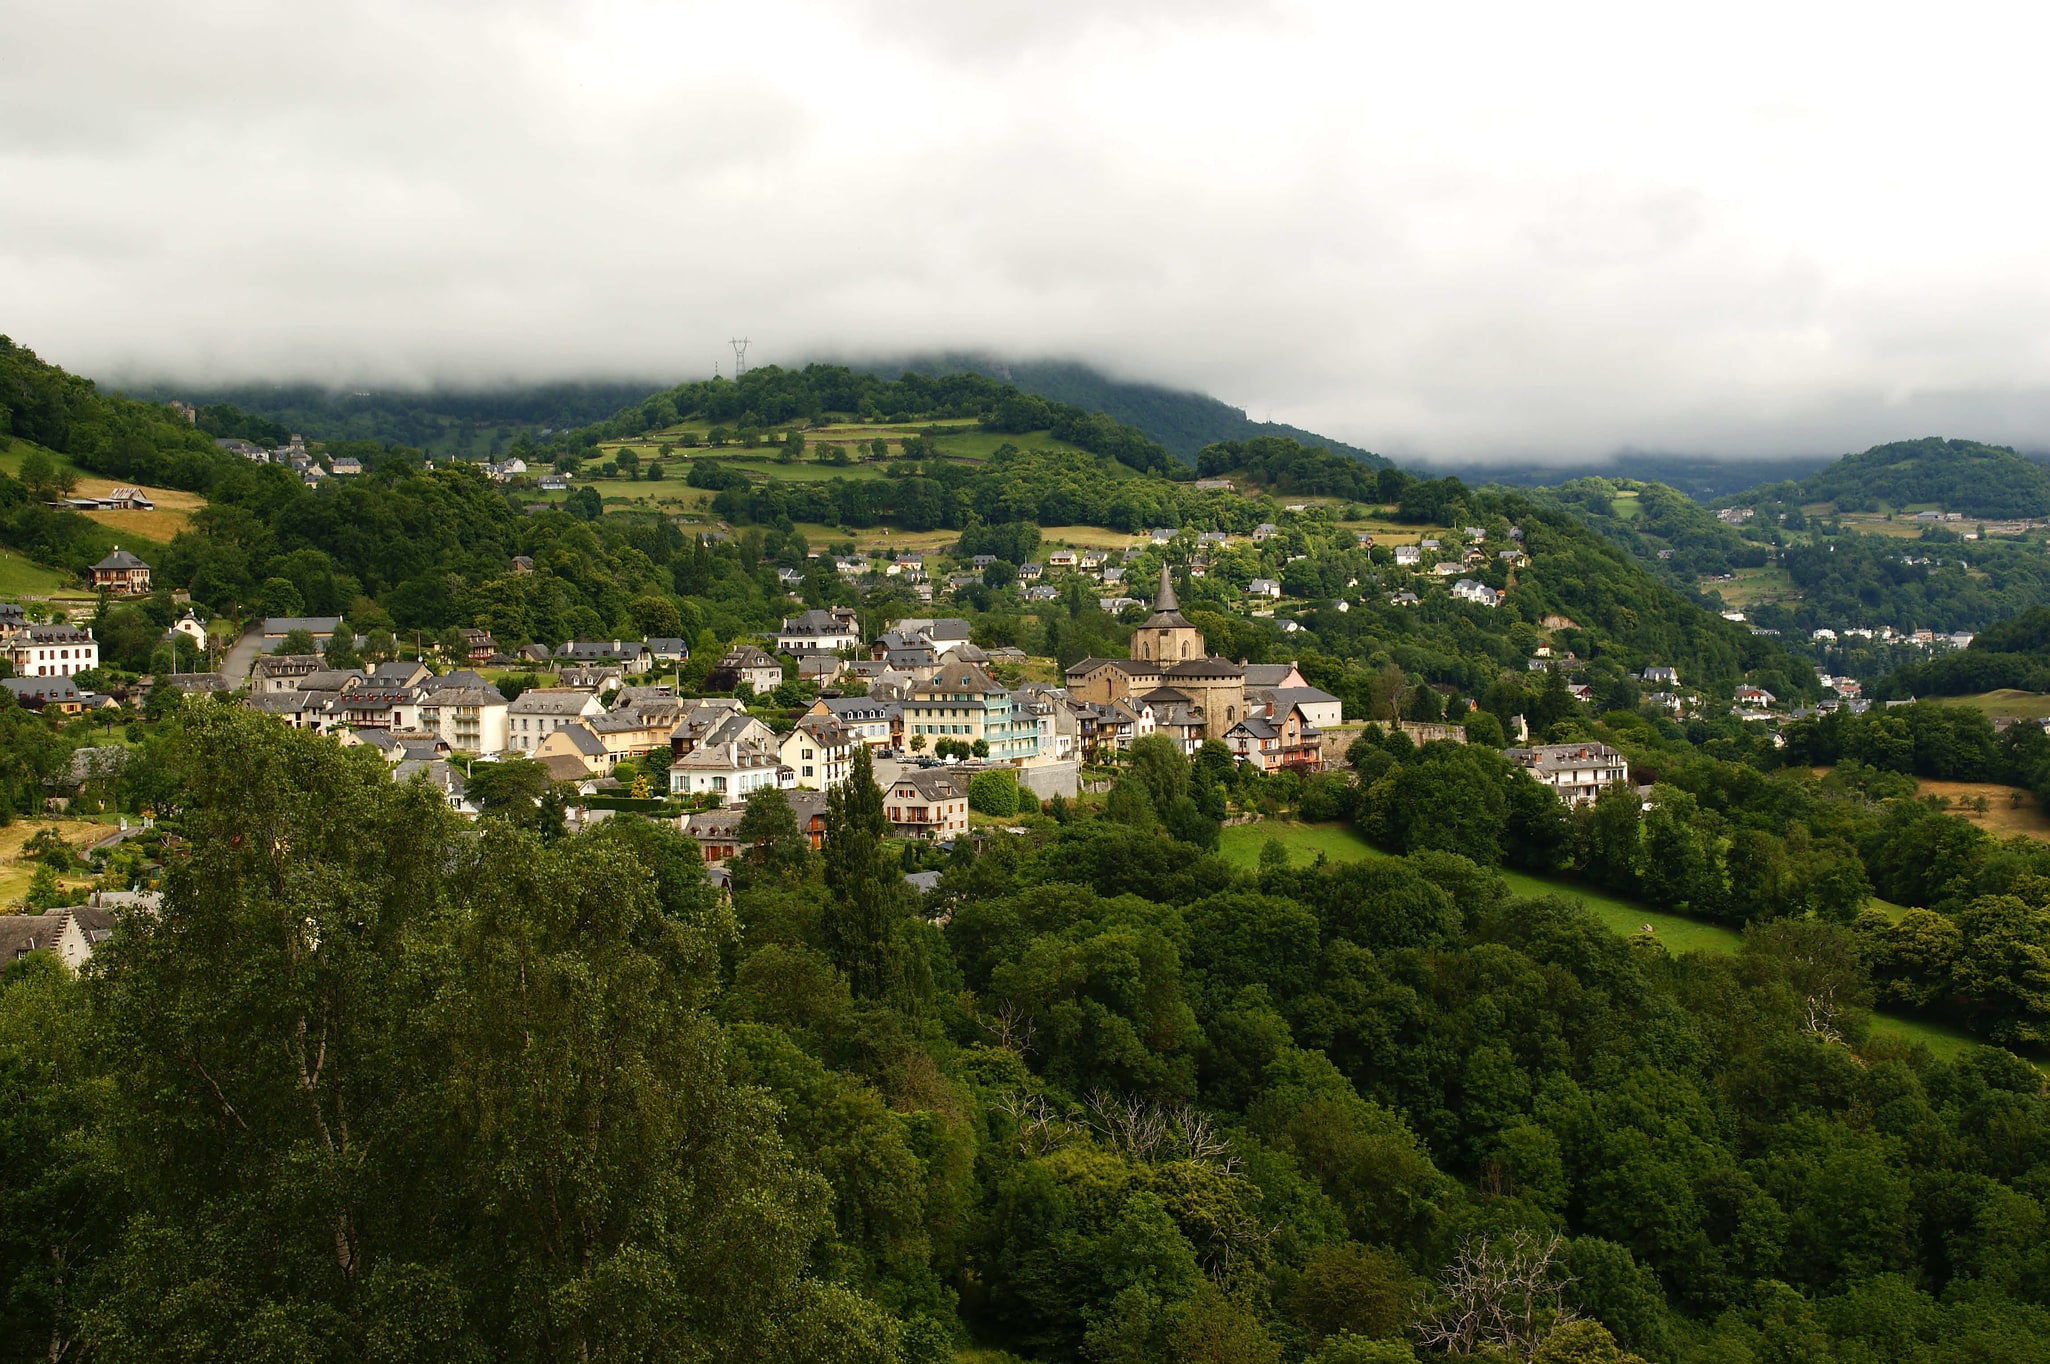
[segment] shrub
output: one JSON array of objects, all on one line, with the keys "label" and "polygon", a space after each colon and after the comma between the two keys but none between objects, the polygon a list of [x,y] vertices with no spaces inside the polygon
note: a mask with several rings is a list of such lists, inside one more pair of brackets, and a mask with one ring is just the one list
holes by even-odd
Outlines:
[{"label": "shrub", "polygon": [[970,780],[968,800],[971,809],[996,817],[1006,817],[1017,814],[1019,803],[1019,793],[1014,774],[1006,770],[989,770],[977,774]]}]

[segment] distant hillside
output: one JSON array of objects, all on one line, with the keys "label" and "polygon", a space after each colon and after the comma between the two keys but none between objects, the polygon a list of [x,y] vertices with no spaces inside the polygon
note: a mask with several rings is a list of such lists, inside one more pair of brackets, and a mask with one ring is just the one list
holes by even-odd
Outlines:
[{"label": "distant hillside", "polygon": [[[505,453],[515,439],[578,427],[604,419],[647,396],[652,384],[641,382],[562,383],[469,390],[458,389],[342,391],[311,385],[248,385],[211,389],[153,386],[134,390],[135,396],[158,402],[180,400],[201,409],[201,423],[218,435],[241,435],[270,445],[292,431],[319,441],[365,441],[418,448],[435,457],[489,458]],[[254,426],[241,420],[243,415],[260,419]]]},{"label": "distant hillside", "polygon": [[1694,500],[1659,482],[1591,477],[1532,490],[1532,499],[1573,513],[1648,568],[1691,596],[1699,578],[1729,573],[1739,567],[1757,567],[1769,561],[1769,547],[1749,541]]},{"label": "distant hillside", "polygon": [[1522,487],[1554,486],[1589,477],[1613,480],[1634,480],[1662,483],[1700,502],[1711,502],[1765,484],[1803,478],[1830,462],[1826,456],[1806,456],[1760,459],[1718,459],[1698,457],[1631,454],[1620,454],[1598,462],[1565,464],[1532,462],[1460,463],[1432,463],[1416,471],[1434,476],[1455,475],[1470,483],[1491,483]]},{"label": "distant hillside", "polygon": [[906,371],[927,374],[976,373],[1008,382],[1029,393],[1089,411],[1102,412],[1121,424],[1137,428],[1184,462],[1193,463],[1199,450],[1210,444],[1268,436],[1289,438],[1307,446],[1318,446],[1378,468],[1389,466],[1390,460],[1362,448],[1283,423],[1250,420],[1244,411],[1207,395],[1147,384],[1118,381],[1080,362],[1046,360],[1020,361],[968,354],[950,353],[898,361],[866,361],[857,368],[893,377]]},{"label": "distant hillside", "polygon": [[1872,512],[1928,504],[1968,516],[2010,518],[2050,515],[2050,470],[2007,447],[1991,446],[1976,441],[1934,438],[1887,443],[1844,458],[1795,484],[1764,486],[1725,500],[1736,503],[1764,498],[1791,503],[1832,502],[1839,512]]}]

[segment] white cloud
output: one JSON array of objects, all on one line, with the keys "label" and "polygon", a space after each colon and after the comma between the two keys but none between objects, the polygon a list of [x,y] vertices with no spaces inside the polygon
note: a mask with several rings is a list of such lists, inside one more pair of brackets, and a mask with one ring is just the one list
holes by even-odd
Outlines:
[{"label": "white cloud", "polygon": [[708,373],[733,333],[753,336],[752,361],[947,347],[1075,356],[1410,457],[1600,456],[1628,446],[1698,453],[1830,452],[1929,431],[2049,444],[2050,249],[2032,156],[2041,20],[2026,7],[1731,6],[1689,13],[1636,6],[994,3],[494,4],[0,3],[0,329],[85,373],[376,382]]}]

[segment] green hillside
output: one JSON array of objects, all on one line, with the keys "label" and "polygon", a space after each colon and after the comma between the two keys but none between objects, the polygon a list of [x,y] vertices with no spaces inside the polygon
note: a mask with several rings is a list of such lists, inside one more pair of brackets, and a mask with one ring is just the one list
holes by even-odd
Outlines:
[{"label": "green hillside", "polygon": [[1204,445],[1276,436],[1329,450],[1376,467],[1388,466],[1388,460],[1365,449],[1283,423],[1253,420],[1242,410],[1208,395],[1151,384],[1117,380],[1081,362],[1056,360],[1009,360],[987,355],[949,353],[897,362],[870,362],[861,368],[880,374],[911,372],[934,375],[965,373],[986,375],[1052,401],[1103,413],[1116,421],[1137,428],[1181,460],[1192,462]]},{"label": "green hillside", "polygon": [[1974,517],[2017,518],[2050,515],[2050,470],[2011,449],[1968,440],[1932,438],[1887,443],[1846,457],[1799,482],[1764,486],[1726,500],[1731,506],[1766,500],[1801,504],[1828,503],[1843,513],[1930,507]]}]

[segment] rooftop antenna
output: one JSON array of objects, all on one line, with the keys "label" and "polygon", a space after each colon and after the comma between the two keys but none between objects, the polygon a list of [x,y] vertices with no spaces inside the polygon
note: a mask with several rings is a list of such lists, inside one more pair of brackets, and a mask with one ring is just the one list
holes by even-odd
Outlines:
[{"label": "rooftop antenna", "polygon": [[730,341],[736,356],[736,380],[745,372],[745,353],[750,341],[746,338],[738,338]]}]

